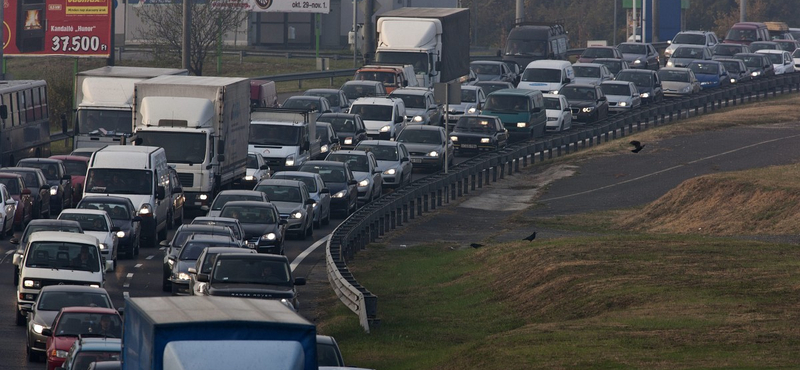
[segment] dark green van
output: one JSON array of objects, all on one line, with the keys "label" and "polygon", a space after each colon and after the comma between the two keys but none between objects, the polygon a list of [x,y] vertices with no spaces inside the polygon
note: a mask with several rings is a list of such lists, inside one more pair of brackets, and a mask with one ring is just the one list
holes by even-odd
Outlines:
[{"label": "dark green van", "polygon": [[511,138],[519,140],[538,138],[544,135],[547,117],[544,105],[543,95],[541,91],[524,89],[502,89],[489,94],[482,110],[481,114],[497,116],[501,119]]}]

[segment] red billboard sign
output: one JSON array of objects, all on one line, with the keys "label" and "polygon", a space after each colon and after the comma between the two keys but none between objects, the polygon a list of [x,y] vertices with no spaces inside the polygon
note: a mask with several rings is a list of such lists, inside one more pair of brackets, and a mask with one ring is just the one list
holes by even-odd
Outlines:
[{"label": "red billboard sign", "polygon": [[4,0],[4,29],[3,52],[5,56],[37,56],[62,55],[88,57],[109,57],[111,50],[111,20],[113,7],[112,0]]}]

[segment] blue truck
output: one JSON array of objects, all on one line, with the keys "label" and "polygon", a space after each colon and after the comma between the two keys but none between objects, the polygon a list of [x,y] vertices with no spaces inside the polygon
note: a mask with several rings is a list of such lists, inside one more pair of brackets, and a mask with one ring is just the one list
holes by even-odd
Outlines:
[{"label": "blue truck", "polygon": [[302,370],[314,370],[318,369],[316,347],[316,327],[279,301],[226,297],[178,296],[172,297],[156,297],[126,298],[124,321],[122,370],[178,370],[189,369],[198,370],[259,368],[267,366],[271,369]]}]

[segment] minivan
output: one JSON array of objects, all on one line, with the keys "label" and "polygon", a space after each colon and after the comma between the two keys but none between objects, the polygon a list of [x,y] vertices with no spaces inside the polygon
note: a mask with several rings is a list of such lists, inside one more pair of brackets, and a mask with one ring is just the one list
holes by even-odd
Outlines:
[{"label": "minivan", "polygon": [[561,87],[573,81],[575,77],[574,70],[571,63],[567,61],[555,60],[541,60],[535,61],[528,64],[517,87],[519,89],[536,90],[545,93],[552,93],[556,94]]},{"label": "minivan", "polygon": [[520,139],[531,139],[543,136],[547,119],[543,95],[540,90],[516,89],[503,89],[489,94],[481,114],[496,116],[501,119],[511,138]]},{"label": "minivan", "polygon": [[729,43],[749,45],[755,41],[769,41],[770,39],[769,32],[765,23],[758,22],[741,22],[734,24],[728,32],[722,43]]},{"label": "minivan", "polygon": [[140,242],[142,247],[156,247],[160,240],[166,240],[169,221],[172,217],[172,203],[166,200],[172,199],[171,189],[169,185],[169,169],[165,151],[162,147],[143,146],[113,145],[104,147],[94,153],[90,160],[85,183],[84,195],[100,194],[120,196],[129,198],[137,209],[137,215],[142,218]]}]

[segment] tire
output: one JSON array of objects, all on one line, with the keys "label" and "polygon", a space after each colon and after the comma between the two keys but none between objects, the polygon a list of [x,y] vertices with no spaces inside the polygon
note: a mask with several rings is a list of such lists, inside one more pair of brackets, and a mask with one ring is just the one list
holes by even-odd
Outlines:
[{"label": "tire", "polygon": [[15,265],[14,268],[14,274],[13,278],[14,286],[17,286],[19,283],[19,267]]},{"label": "tire", "polygon": [[185,209],[181,208],[180,217],[176,219],[173,223],[175,228],[176,228],[182,225],[183,223],[184,214],[184,210]]},{"label": "tire", "polygon": [[170,289],[172,297],[173,296],[177,296],[178,294],[178,289],[176,285],[172,284],[170,284]]},{"label": "tire", "polygon": [[313,236],[313,233],[314,227],[312,222],[309,222],[309,225],[305,233],[306,238],[307,237],[309,237]]},{"label": "tire", "polygon": [[140,237],[137,236],[132,253],[134,257],[138,256],[140,251]]},{"label": "tire", "polygon": [[174,228],[174,217],[171,211],[167,215],[167,224],[165,229],[170,230]]},{"label": "tire", "polygon": [[26,324],[27,317],[21,313],[17,308],[16,311],[16,325],[18,326],[22,326]]},{"label": "tire", "polygon": [[171,292],[172,290],[172,286],[171,282],[167,279],[163,279],[162,284],[162,291],[167,292]]},{"label": "tire", "polygon": [[37,354],[32,350],[29,344],[29,339],[26,339],[26,348],[27,360],[30,362],[35,362],[39,359],[38,358]]},{"label": "tire", "polygon": [[13,236],[14,234],[14,230],[13,217],[11,221],[11,226],[6,233],[6,236]]},{"label": "tire", "polygon": [[168,231],[166,226],[165,228],[164,228],[157,232],[157,238],[155,244],[156,245],[158,245],[158,242],[162,241],[167,239],[167,233]]},{"label": "tire", "polygon": [[324,225],[328,225],[330,223],[331,213],[330,206],[328,209],[328,212],[326,216],[322,221],[323,226]]},{"label": "tire", "polygon": [[322,218],[323,218],[321,214],[320,213],[319,220],[313,221],[314,227],[315,227],[319,228],[321,226],[322,222]]}]

